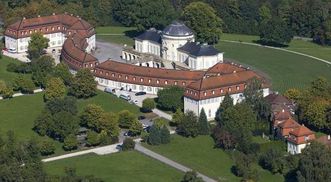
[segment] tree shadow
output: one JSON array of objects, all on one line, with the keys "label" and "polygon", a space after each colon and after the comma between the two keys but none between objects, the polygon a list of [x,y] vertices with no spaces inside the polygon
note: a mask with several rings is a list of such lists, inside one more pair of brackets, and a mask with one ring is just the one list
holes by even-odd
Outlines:
[{"label": "tree shadow", "polygon": [[128,31],[124,31],[125,36],[132,38],[133,38],[141,34],[143,32],[136,30],[126,30]]},{"label": "tree shadow", "polygon": [[253,40],[253,43],[259,44],[263,46],[270,46],[274,47],[285,48],[289,46],[290,45],[282,44],[270,41],[257,40]]}]

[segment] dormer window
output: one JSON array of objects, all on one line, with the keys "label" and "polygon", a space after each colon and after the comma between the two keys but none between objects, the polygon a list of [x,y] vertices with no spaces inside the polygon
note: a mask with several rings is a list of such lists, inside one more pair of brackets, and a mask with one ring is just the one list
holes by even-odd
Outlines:
[{"label": "dormer window", "polygon": [[[107,77],[109,74],[107,71],[106,73]],[[93,66],[91,63],[91,68]]]},{"label": "dormer window", "polygon": [[118,75],[118,78],[121,78],[121,75]]},{"label": "dormer window", "polygon": [[145,80],[142,78],[139,80],[142,82]]},{"label": "dormer window", "polygon": [[136,77],[133,77],[133,80],[136,81]]},{"label": "dormer window", "polygon": [[184,86],[187,84],[184,82],[181,84]]},{"label": "dormer window", "polygon": [[168,81],[165,81],[165,85],[169,84],[168,83]]},{"label": "dormer window", "polygon": [[128,78],[128,76],[125,76],[126,81]]},{"label": "dormer window", "polygon": [[241,88],[238,86],[236,86],[236,90],[239,90]]},{"label": "dormer window", "polygon": [[207,96],[207,94],[208,93],[204,92],[204,96]]},{"label": "dormer window", "polygon": [[231,87],[229,87],[228,90],[230,93],[232,91]]},{"label": "dormer window", "polygon": [[151,79],[149,79],[148,82],[151,83]]},{"label": "dormer window", "polygon": [[224,90],[223,89],[219,90],[222,92],[220,93],[224,93]]},{"label": "dormer window", "polygon": [[112,73],[112,77],[115,77],[115,75],[116,74]]},{"label": "dormer window", "polygon": [[176,81],[173,83],[176,85],[179,83]]},{"label": "dormer window", "polygon": [[214,89],[212,92],[213,96],[215,93]]},{"label": "dormer window", "polygon": [[156,81],[158,85],[160,81],[158,79],[157,81]]},{"label": "dormer window", "polygon": [[56,28],[52,27],[52,31],[56,30],[54,29]]}]

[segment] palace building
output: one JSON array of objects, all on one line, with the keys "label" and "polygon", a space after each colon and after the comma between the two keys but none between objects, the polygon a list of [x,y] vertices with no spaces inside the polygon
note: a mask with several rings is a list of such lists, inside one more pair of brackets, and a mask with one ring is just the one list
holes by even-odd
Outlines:
[{"label": "palace building", "polygon": [[212,46],[204,43],[195,42],[195,37],[193,31],[183,24],[177,21],[174,21],[162,31],[159,31],[153,28],[149,29],[139,36],[135,37],[135,44],[134,48],[125,48],[122,54],[123,59],[130,60],[140,59],[144,55],[152,55],[159,58],[172,62],[176,64],[183,65],[192,70],[206,70],[218,63],[223,63],[223,53],[219,51]]},{"label": "palace building", "polygon": [[[262,76],[251,70],[240,65],[223,60],[223,54],[212,46],[195,42],[194,32],[180,22],[174,22],[162,31],[158,31],[154,29],[148,30],[135,38],[135,45],[133,49],[125,48],[122,53],[122,58],[130,61],[125,61],[121,62],[109,60],[99,62],[90,52],[96,48],[95,41],[95,30],[90,24],[78,17],[66,14],[61,15],[54,15],[29,19],[24,19],[8,27],[5,33],[7,48],[14,48],[19,52],[24,52],[27,48],[29,37],[33,32],[41,32],[45,36],[50,38],[50,47],[55,46],[62,46],[61,55],[61,61],[69,65],[72,70],[78,70],[84,68],[90,69],[93,73],[98,84],[105,87],[136,92],[144,91],[150,94],[157,94],[158,90],[171,86],[178,86],[184,88],[184,111],[192,110],[198,116],[203,108],[209,120],[214,119],[216,111],[223,99],[228,92],[236,104],[244,99],[243,93],[248,83],[251,79],[256,78],[262,81],[262,89],[264,97],[268,95],[270,85]],[[167,60],[177,66],[171,68],[163,66]],[[147,56],[153,56],[153,61],[144,60]]]}]

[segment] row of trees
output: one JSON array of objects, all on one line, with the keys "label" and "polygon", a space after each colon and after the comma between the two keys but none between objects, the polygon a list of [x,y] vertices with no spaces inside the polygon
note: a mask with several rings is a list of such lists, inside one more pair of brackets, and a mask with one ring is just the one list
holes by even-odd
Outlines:
[{"label": "row of trees", "polygon": [[322,44],[328,44],[331,38],[330,33],[331,29],[330,2],[321,0],[309,1],[311,0],[300,0],[296,1],[288,0],[269,0],[263,1],[247,0],[243,1],[239,0],[201,0],[199,3],[194,0],[156,0],[152,1],[144,0],[89,0],[85,1],[69,0],[60,0],[56,1],[50,0],[5,0],[0,7],[0,15],[5,21],[5,26],[14,22],[22,17],[35,17],[38,15],[49,15],[49,12],[61,13],[68,12],[82,17],[94,25],[109,25],[118,22],[126,26],[134,26],[141,30],[147,29],[151,27],[155,27],[161,29],[175,19],[181,19],[195,31],[198,41],[212,43],[217,43],[221,32],[248,34],[260,35],[263,42],[270,43],[286,44],[290,41],[293,35],[314,38],[315,41]]},{"label": "row of trees", "polygon": [[22,142],[17,140],[15,135],[12,131],[8,131],[6,137],[0,136],[0,169],[0,181],[15,181],[19,182],[28,181],[58,181],[62,182],[71,181],[93,181],[98,182],[103,180],[93,177],[95,176],[80,176],[76,175],[75,169],[71,168],[65,168],[65,176],[54,176],[48,175],[44,169],[39,153],[41,147],[36,140],[32,139]]}]

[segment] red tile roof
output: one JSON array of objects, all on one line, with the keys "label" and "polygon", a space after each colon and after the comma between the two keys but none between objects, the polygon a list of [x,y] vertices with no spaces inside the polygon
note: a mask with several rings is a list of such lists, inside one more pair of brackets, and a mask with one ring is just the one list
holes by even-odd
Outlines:
[{"label": "red tile roof", "polygon": [[291,134],[297,137],[308,135],[315,133],[303,125],[300,126],[300,127],[290,132],[290,134]]},{"label": "red tile roof", "polygon": [[285,128],[296,128],[300,127],[300,124],[299,124],[294,120],[291,118],[288,119],[282,123],[278,125],[280,126],[278,127]]}]

